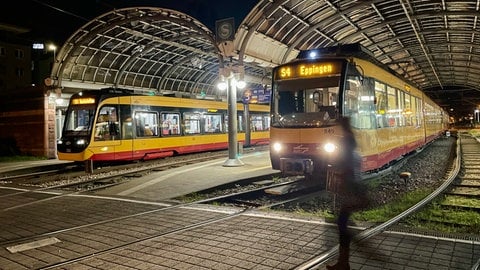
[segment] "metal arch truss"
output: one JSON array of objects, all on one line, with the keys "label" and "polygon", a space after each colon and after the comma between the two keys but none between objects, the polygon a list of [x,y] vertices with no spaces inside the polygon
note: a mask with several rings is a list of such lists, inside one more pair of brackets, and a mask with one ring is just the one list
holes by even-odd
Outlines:
[{"label": "metal arch truss", "polygon": [[[216,86],[219,79],[219,71],[223,64],[223,59],[217,46],[214,35],[207,27],[195,19],[183,13],[173,10],[149,7],[119,9],[102,15],[91,21],[75,32],[66,42],[57,55],[51,75],[56,87],[62,88],[63,92],[77,92],[82,89],[98,89],[111,86],[132,89],[138,92],[148,93],[153,92],[164,95],[189,96],[200,94],[205,98],[220,99],[227,94],[218,91]],[[264,69],[256,66],[248,64],[243,68],[255,77],[262,76]],[[237,60],[232,59],[234,65],[238,65]]]},{"label": "metal arch truss", "polygon": [[[265,61],[279,64],[291,60],[300,50],[355,42],[359,42],[374,53],[375,57],[388,66],[399,75],[410,81],[424,91],[434,100],[448,109],[455,108],[454,115],[464,116],[472,113],[480,104],[480,40],[478,17],[480,13],[480,1],[380,0],[363,1],[331,0],[314,1],[308,0],[284,1],[261,0],[243,22],[241,29],[249,33],[244,36],[249,38],[241,43],[244,56],[255,55]],[[245,46],[262,39],[272,44],[277,44],[276,49],[266,50],[257,50],[258,46]]]},{"label": "metal arch truss", "polygon": [[[245,77],[252,87],[261,87],[270,83],[271,67],[293,59],[300,50],[356,42],[360,43],[371,51],[377,59],[414,84],[447,109],[455,108],[454,114],[463,115],[473,112],[480,104],[480,36],[478,22],[480,11],[480,1],[384,0],[351,1],[347,0],[324,0],[320,1],[304,0],[260,0],[241,23],[236,32],[234,44],[234,55],[228,59],[230,65],[242,66],[245,71]],[[219,79],[219,70],[225,65],[213,33],[199,21],[183,13],[169,9],[140,7],[120,9],[102,15],[83,26],[70,37],[59,52],[51,76],[61,89],[96,88],[114,86],[164,94],[193,95],[200,93],[213,98],[221,98],[225,93],[217,92],[216,85]]]}]

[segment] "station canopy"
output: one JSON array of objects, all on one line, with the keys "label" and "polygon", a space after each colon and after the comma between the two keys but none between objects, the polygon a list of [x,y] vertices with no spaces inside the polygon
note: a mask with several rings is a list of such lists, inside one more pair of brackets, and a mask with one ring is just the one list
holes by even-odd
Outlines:
[{"label": "station canopy", "polygon": [[422,90],[440,105],[454,114],[463,115],[473,111],[480,103],[480,36],[478,23],[480,1],[387,0],[365,1],[298,0],[282,1],[260,0],[238,26],[233,44],[233,54],[222,54],[214,32],[196,19],[178,11],[155,7],[139,7],[119,9],[99,16],[76,31],[65,43],[57,55],[51,76],[56,86],[66,92],[75,92],[81,89],[97,89],[113,86],[154,94],[220,99],[226,97],[226,92],[219,91],[216,86],[220,79],[221,69],[232,67],[237,75],[244,76],[248,88],[266,90],[270,84],[272,67],[295,58],[301,50],[358,42],[371,51],[378,60],[386,65],[394,72]]}]

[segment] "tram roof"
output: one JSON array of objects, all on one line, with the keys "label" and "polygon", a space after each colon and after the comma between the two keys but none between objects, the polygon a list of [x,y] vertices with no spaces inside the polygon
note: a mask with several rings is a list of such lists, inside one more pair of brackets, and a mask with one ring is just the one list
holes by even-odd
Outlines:
[{"label": "tram roof", "polygon": [[291,0],[283,1],[260,0],[243,20],[236,31],[233,56],[223,57],[215,40],[215,34],[200,21],[184,13],[169,9],[154,7],[135,7],[118,9],[101,15],[87,23],[71,35],[57,54],[52,76],[66,92],[81,88],[91,88],[96,89],[113,86],[157,93],[193,96],[204,95],[217,98],[227,96],[216,88],[221,67],[242,66],[245,72],[245,78],[252,88],[261,88],[270,83],[271,71],[273,67],[291,60],[302,50],[352,43],[359,43],[366,48],[380,61],[400,76],[415,84],[434,100],[446,109],[455,108],[454,114],[463,115],[474,110],[480,103],[480,36],[478,23],[480,1],[381,0],[351,1],[344,0],[334,1]]}]

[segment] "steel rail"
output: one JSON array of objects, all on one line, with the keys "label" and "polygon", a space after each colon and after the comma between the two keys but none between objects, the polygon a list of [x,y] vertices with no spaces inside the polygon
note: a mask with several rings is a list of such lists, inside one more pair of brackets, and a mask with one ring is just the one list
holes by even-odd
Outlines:
[{"label": "steel rail", "polygon": [[[461,165],[461,145],[460,138],[457,141],[456,156],[453,164],[453,168],[450,172],[448,177],[444,183],[433,192],[417,203],[398,215],[383,223],[375,227],[366,229],[355,236],[352,242],[359,242],[365,240],[382,232],[399,221],[423,207],[445,191],[449,187],[460,171]],[[339,250],[339,245],[337,244],[336,246],[314,258],[296,267],[295,270],[300,270],[315,269],[337,255]]]}]

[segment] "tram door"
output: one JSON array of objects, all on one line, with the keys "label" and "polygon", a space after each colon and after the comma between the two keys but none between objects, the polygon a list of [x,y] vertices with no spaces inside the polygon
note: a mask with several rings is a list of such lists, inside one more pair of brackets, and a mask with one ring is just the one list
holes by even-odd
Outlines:
[{"label": "tram door", "polygon": [[[133,146],[134,130],[134,126],[131,107],[130,105],[121,105],[119,115],[120,113],[120,126],[121,140],[121,144],[117,146],[115,153],[115,158],[118,160],[129,160],[133,158]],[[131,104],[131,100],[127,103]]]},{"label": "tram door", "polygon": [[93,131],[94,137],[94,142],[90,145],[90,149],[95,153],[103,156],[109,160],[116,159],[116,154],[121,143],[121,138],[119,116],[119,112],[118,99],[113,99],[106,103],[101,105],[99,110]]},{"label": "tram door", "polygon": [[152,111],[149,107],[145,106],[146,107],[136,107],[134,111],[132,112],[134,121],[133,125],[134,129],[134,135],[135,139],[133,142],[133,156],[136,158],[148,159],[158,157],[158,154],[152,153],[159,147],[158,144],[159,140],[157,139],[161,131],[159,123],[159,115],[157,111]]}]

